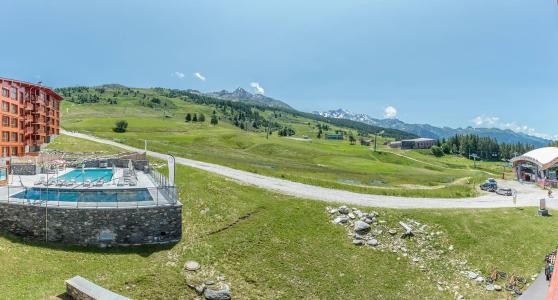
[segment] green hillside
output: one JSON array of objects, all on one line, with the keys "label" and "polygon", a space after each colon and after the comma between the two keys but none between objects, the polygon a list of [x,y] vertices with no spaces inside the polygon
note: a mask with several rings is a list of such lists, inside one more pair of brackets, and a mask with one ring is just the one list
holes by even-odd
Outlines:
[{"label": "green hillside", "polygon": [[[386,137],[379,137],[378,152],[374,152],[371,147],[359,145],[359,138],[370,139],[379,128],[351,121],[324,118],[316,115],[221,100],[184,91],[161,89],[132,89],[112,85],[96,88],[71,88],[58,90],[66,99],[62,107],[62,128],[84,132],[143,148],[144,140],[148,140],[148,148],[152,150],[219,164],[258,173],[316,185],[374,194],[438,197],[462,197],[475,195],[474,184],[487,176],[497,176],[502,171],[497,163],[482,163],[480,169],[472,169],[471,163],[465,159],[454,156],[437,159],[428,152],[413,151],[412,158],[396,153],[381,144],[385,141],[405,134],[397,131],[386,131]],[[125,120],[130,124],[126,133],[114,133],[113,128],[117,120]],[[323,139],[325,133],[344,132],[346,139],[341,141]],[[204,115],[205,122],[184,121],[188,113],[191,119]],[[215,127],[209,123],[214,111],[219,121]],[[351,134],[356,139],[356,145],[351,145],[348,138]],[[273,132],[267,137],[268,129]]]},{"label": "green hillside", "polygon": [[[364,212],[377,211],[385,226],[399,228],[398,221],[411,218],[429,226],[429,231],[439,232],[425,248],[426,252],[445,251],[423,271],[412,260],[412,254],[420,250],[414,244],[420,237],[402,240],[409,250],[409,256],[352,245],[343,227],[331,223],[325,207],[332,204],[289,197],[238,183],[195,169],[178,166],[176,179],[183,205],[183,238],[180,243],[170,246],[121,247],[105,249],[31,242],[9,235],[0,236],[0,262],[8,272],[0,273],[3,299],[54,299],[65,290],[63,281],[78,274],[132,299],[194,299],[197,294],[186,285],[214,278],[221,273],[231,285],[233,299],[455,299],[454,291],[470,299],[502,299],[508,292],[487,292],[484,285],[473,282],[460,275],[460,270],[477,270],[485,276],[494,269],[527,277],[541,270],[543,256],[556,246],[553,237],[558,234],[558,219],[536,217],[535,208],[517,209],[484,209],[402,210],[362,208]],[[119,152],[119,149],[61,135],[50,147],[65,151],[96,151]],[[189,259],[202,263],[202,270],[194,274],[185,273],[183,266]],[[466,266],[448,268],[449,262],[468,261]],[[377,237],[386,240],[385,232]]]}]

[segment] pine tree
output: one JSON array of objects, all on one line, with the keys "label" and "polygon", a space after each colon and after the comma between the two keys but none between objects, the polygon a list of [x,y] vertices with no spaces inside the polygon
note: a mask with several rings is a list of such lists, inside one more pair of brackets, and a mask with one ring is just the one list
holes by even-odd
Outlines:
[{"label": "pine tree", "polygon": [[194,112],[192,119],[193,122],[197,122],[198,120],[197,114],[195,113]]},{"label": "pine tree", "polygon": [[199,116],[198,121],[201,122],[205,122],[205,116],[202,112]]},{"label": "pine tree", "polygon": [[192,119],[192,117],[190,113],[187,113],[185,117],[185,122],[190,122]]},{"label": "pine tree", "polygon": [[216,114],[214,113],[211,117],[211,122],[210,120],[211,125],[216,126],[218,124],[218,120]]}]

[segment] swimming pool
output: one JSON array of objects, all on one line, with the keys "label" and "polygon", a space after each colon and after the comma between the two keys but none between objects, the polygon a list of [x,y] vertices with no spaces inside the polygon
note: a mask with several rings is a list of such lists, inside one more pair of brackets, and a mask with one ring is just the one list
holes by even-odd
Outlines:
[{"label": "swimming pool", "polygon": [[57,179],[62,179],[66,181],[71,181],[69,180],[74,179],[79,182],[89,179],[92,181],[97,181],[102,178],[106,182],[110,181],[113,175],[112,173],[112,169],[84,169],[83,171],[80,169],[76,169],[58,177]]},{"label": "swimming pool", "polygon": [[75,190],[36,188],[31,188],[11,196],[13,198],[36,200],[61,201],[70,202],[134,202],[149,201],[153,200],[148,190],[146,189],[120,190]]}]

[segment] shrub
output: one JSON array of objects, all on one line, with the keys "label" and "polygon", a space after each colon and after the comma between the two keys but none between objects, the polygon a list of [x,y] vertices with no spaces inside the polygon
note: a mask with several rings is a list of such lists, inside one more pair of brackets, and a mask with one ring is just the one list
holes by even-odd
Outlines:
[{"label": "shrub", "polygon": [[441,147],[437,146],[433,146],[431,149],[432,154],[437,157],[441,157],[445,154],[444,153]]},{"label": "shrub", "polygon": [[116,121],[115,127],[113,129],[114,133],[115,132],[121,133],[126,132],[128,126],[128,122],[125,120],[121,120],[117,122]]}]

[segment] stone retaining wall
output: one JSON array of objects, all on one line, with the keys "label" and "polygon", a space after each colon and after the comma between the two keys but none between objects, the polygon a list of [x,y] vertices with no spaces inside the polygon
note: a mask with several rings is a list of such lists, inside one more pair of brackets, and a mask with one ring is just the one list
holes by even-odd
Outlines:
[{"label": "stone retaining wall", "polygon": [[106,246],[111,245],[126,245],[172,243],[180,241],[182,233],[182,205],[151,207],[127,208],[76,208],[48,207],[48,214],[45,206],[40,206],[12,203],[0,203],[0,230],[20,236],[37,240],[45,241],[45,223],[48,223],[48,241],[71,244],[94,245]]}]

